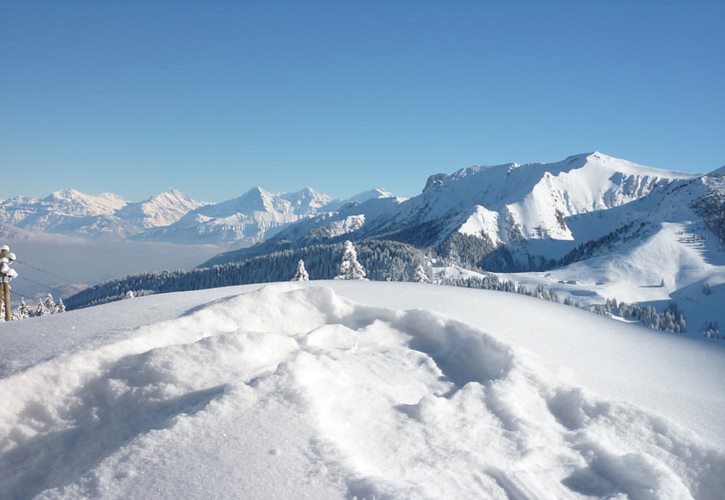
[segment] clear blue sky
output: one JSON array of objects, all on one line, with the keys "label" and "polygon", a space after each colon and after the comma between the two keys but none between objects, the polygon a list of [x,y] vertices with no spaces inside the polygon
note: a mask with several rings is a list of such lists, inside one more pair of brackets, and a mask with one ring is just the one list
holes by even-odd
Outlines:
[{"label": "clear blue sky", "polygon": [[7,173],[0,184],[0,198],[21,193],[38,196],[67,185],[87,192],[114,191],[136,201],[173,186],[198,199],[220,200],[236,196],[255,184],[276,191],[296,190],[306,185],[342,197],[377,185],[407,195],[419,193],[428,175],[477,164],[558,160],[575,153],[597,150],[650,166],[704,172],[725,164],[725,1],[404,1],[256,2],[228,1],[0,1],[0,165]]}]

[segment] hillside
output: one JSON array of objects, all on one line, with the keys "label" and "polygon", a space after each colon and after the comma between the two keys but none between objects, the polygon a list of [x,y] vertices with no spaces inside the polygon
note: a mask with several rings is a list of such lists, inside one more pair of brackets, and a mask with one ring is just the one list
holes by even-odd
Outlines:
[{"label": "hillside", "polygon": [[725,349],[678,336],[668,336],[563,306],[510,294],[413,284],[358,282],[317,282],[300,287],[287,284],[230,288],[138,298],[65,314],[3,325],[0,340],[0,434],[7,437],[0,448],[0,490],[12,498],[123,498],[153,496],[157,498],[237,498],[241,492],[253,498],[343,498],[348,497],[485,498],[719,498],[725,487],[725,403],[721,385],[725,371]]}]

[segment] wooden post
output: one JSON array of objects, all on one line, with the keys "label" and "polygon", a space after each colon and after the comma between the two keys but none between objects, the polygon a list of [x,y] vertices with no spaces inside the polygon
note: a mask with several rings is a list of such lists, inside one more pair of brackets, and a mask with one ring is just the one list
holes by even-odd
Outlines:
[{"label": "wooden post", "polygon": [[3,282],[3,298],[5,306],[5,321],[12,321],[11,307],[10,294],[10,284],[7,282]]},{"label": "wooden post", "polygon": [[[2,278],[3,280],[3,300],[5,311],[5,321],[11,321],[12,317],[11,313],[10,294],[10,289],[9,282],[5,281],[5,277],[4,274]],[[10,250],[6,246],[0,250],[0,258],[7,258]]]}]

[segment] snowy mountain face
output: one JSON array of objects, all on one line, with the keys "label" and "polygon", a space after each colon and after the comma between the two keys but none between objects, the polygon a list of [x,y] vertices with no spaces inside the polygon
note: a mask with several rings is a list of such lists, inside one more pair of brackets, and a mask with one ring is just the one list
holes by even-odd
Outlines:
[{"label": "snowy mountain face", "polygon": [[596,153],[573,156],[563,161],[549,164],[501,165],[490,167],[473,167],[457,171],[451,175],[439,174],[428,179],[423,193],[403,204],[398,214],[371,231],[376,236],[391,235],[427,223],[442,225],[432,244],[440,243],[454,232],[484,237],[495,243],[514,243],[520,240],[540,239],[571,240],[573,236],[566,223],[567,218],[574,215],[613,208],[643,197],[677,179],[692,177],[684,174],[648,168]]},{"label": "snowy mountain face", "polygon": [[172,189],[166,192],[158,194],[143,202],[129,203],[115,213],[117,217],[130,223],[137,227],[146,229],[150,228],[167,226],[176,222],[189,212],[207,204],[191,199],[176,189]]}]

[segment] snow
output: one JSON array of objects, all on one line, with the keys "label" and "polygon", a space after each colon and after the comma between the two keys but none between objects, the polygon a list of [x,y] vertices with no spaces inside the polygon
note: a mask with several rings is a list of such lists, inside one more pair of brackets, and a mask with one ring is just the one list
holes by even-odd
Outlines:
[{"label": "snow", "polygon": [[479,236],[484,233],[491,241],[493,245],[498,245],[501,241],[498,232],[498,221],[499,213],[488,210],[484,206],[477,205],[474,212],[458,230],[461,234]]},{"label": "snow", "polygon": [[725,397],[720,386],[725,374],[725,349],[682,337],[662,334],[567,307],[517,295],[422,284],[343,281],[244,286],[137,298],[64,314],[2,325],[0,340],[0,489],[8,498],[239,498],[375,498],[579,498],[583,496],[646,498],[719,498],[725,486]]}]

